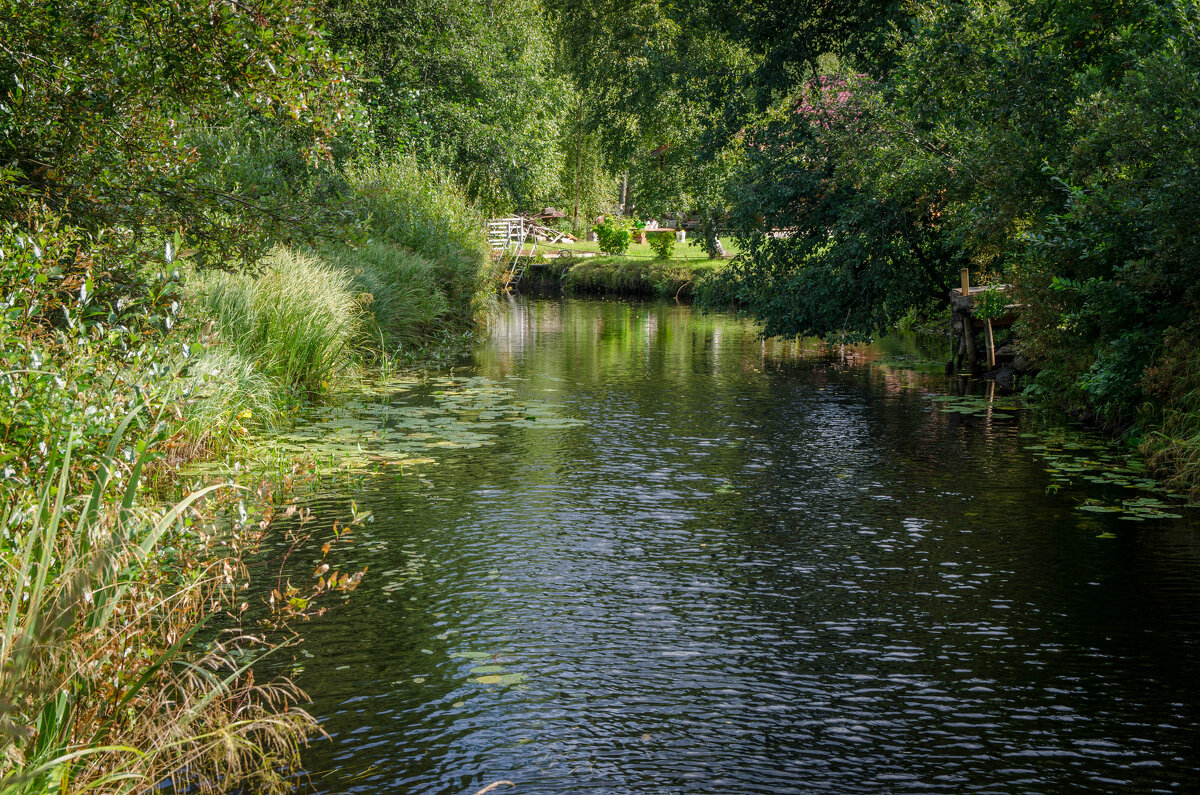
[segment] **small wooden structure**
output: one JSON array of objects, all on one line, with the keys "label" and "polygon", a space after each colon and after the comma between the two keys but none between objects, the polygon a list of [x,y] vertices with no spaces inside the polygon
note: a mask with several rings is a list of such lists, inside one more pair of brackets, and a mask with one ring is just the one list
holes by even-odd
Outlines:
[{"label": "small wooden structure", "polygon": [[[508,290],[517,285],[524,274],[529,263],[536,256],[537,238],[534,233],[534,225],[521,216],[506,217],[488,220],[487,231],[489,244],[492,249],[492,256],[500,262],[503,269],[504,288]],[[532,247],[526,250],[525,245],[527,240],[532,240]]]},{"label": "small wooden structure", "polygon": [[961,287],[949,291],[952,318],[951,323],[952,333],[958,336],[957,357],[951,361],[958,369],[962,368],[964,356],[968,368],[973,372],[979,371],[978,352],[976,341],[976,331],[985,334],[985,346],[988,368],[995,368],[997,363],[995,340],[995,331],[1012,327],[1016,319],[1019,306],[1009,303],[1004,308],[1004,314],[999,317],[980,318],[975,316],[975,299],[986,291],[1006,294],[1011,289],[1010,285],[971,286],[969,269],[963,268],[961,272]]}]

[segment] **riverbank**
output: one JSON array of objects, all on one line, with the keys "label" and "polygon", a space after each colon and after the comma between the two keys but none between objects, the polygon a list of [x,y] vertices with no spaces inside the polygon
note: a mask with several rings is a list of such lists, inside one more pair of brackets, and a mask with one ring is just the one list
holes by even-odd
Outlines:
[{"label": "riverbank", "polygon": [[530,266],[517,288],[522,291],[561,291],[573,295],[603,295],[640,297],[691,298],[704,289],[704,285],[726,266],[727,260],[699,259],[655,259],[609,255],[584,258],[561,257],[547,263]]},{"label": "riverbank", "polygon": [[[223,792],[236,783],[260,792],[284,788],[300,747],[318,728],[300,705],[304,695],[285,680],[255,682],[253,663],[296,638],[292,625],[323,609],[323,599],[355,589],[362,574],[337,563],[290,582],[263,581],[245,565],[268,534],[305,534],[309,519],[288,500],[307,472],[300,462],[291,463],[267,483],[237,467],[210,483],[180,483],[180,466],[219,456],[235,461],[249,440],[272,434],[306,405],[322,403],[350,379],[442,355],[472,333],[487,307],[494,278],[477,215],[462,195],[408,160],[346,166],[344,203],[360,220],[356,241],[274,248],[251,269],[213,267],[175,238],[155,262],[144,250],[107,245],[55,218],[29,228],[6,227],[0,247],[9,311],[0,318],[4,482],[0,486],[0,606],[4,667],[0,672],[0,791],[6,795],[100,788],[117,792],[150,790],[164,781],[192,792]],[[337,516],[326,554],[363,515]],[[181,494],[162,506],[163,494]]]}]

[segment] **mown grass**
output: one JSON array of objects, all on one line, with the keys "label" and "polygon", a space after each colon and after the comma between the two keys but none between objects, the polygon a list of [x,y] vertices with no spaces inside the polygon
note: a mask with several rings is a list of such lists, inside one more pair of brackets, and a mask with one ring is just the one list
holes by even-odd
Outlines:
[{"label": "mown grass", "polygon": [[568,292],[669,297],[691,297],[703,282],[721,271],[725,265],[725,260],[649,260],[636,258],[605,256],[578,260],[572,263],[563,281],[563,286]]},{"label": "mown grass", "polygon": [[[599,243],[582,240],[575,243],[538,243],[538,251],[553,252],[561,250],[571,253],[600,253]],[[693,240],[690,236],[687,241],[681,243],[677,242],[672,253],[671,260],[709,260],[708,256],[701,246],[692,245]],[[632,243],[625,257],[631,259],[645,259],[649,260],[657,258],[650,244],[646,243]],[[729,255],[735,255],[741,251],[732,239],[721,238],[722,244]]]}]

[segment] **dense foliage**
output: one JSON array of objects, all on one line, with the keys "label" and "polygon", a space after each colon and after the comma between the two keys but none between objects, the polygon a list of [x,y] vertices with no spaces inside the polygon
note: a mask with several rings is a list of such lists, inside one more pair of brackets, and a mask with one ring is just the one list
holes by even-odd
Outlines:
[{"label": "dense foliage", "polygon": [[6,1],[0,5],[0,217],[26,219],[46,208],[92,234],[115,228],[169,233],[183,228],[209,254],[216,249],[243,249],[246,236],[283,233],[301,216],[256,200],[252,185],[225,185],[215,182],[196,137],[211,127],[248,123],[269,126],[276,137],[289,138],[313,165],[327,159],[336,128],[355,112],[354,93],[342,63],[329,52],[313,9],[295,0],[263,0],[252,5],[221,0],[193,4]]},{"label": "dense foliage", "polygon": [[496,213],[532,206],[557,189],[561,160],[557,131],[572,96],[569,84],[554,72],[547,23],[537,0],[497,3],[486,0],[406,0],[398,3],[381,0],[329,0],[324,11],[334,42],[363,65],[363,97],[377,137],[386,148],[399,147],[426,164],[439,164],[456,174],[472,199]]},{"label": "dense foliage", "polygon": [[[893,7],[881,5],[841,62],[825,58],[821,75],[767,69],[795,45],[786,26],[775,39],[762,28],[761,69],[752,80],[768,110],[739,116],[746,159],[729,192],[735,225],[749,253],[731,269],[720,293],[765,321],[770,334],[868,334],[945,297],[960,266],[971,266],[978,281],[1014,284],[1024,305],[1021,352],[1042,369],[1036,388],[1117,427],[1126,427],[1163,397],[1150,375],[1181,351],[1169,342],[1195,325],[1195,273],[1200,237],[1196,206],[1200,95],[1197,66],[1199,11],[1195,2],[961,2],[929,1],[908,5],[901,20]],[[897,22],[886,39],[877,35],[885,18]],[[808,53],[825,49],[815,38]]]}]

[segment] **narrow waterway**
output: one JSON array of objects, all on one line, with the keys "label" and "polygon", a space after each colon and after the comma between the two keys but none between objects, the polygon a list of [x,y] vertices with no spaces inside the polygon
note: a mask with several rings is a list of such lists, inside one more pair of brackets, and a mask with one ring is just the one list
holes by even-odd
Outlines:
[{"label": "narrow waterway", "polygon": [[[565,300],[509,303],[470,363],[446,377],[355,402],[350,429],[382,466],[315,500],[318,513],[337,514],[353,499],[375,516],[336,564],[370,570],[348,603],[305,627],[298,677],[329,734],[306,752],[306,788],[319,793],[470,793],[500,778],[516,783],[513,793],[1196,792],[1200,784],[1200,541],[1191,509],[1159,506],[1132,474],[1096,475],[1105,454],[1041,426],[1034,414],[981,391],[974,403],[940,399],[960,387],[934,369],[902,365],[920,346],[897,340],[846,356],[804,345],[762,342],[745,323],[675,305]],[[387,467],[387,453],[420,449],[425,462]],[[1149,506],[1133,514],[1111,507],[1138,500]]]}]

